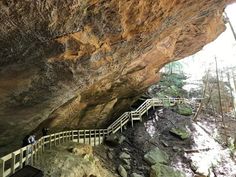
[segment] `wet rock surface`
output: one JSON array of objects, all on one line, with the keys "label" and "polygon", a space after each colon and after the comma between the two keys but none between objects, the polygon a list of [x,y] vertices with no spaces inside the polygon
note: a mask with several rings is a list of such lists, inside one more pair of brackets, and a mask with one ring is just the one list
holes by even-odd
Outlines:
[{"label": "wet rock surface", "polygon": [[118,170],[119,173],[121,177],[127,177],[127,172],[125,168],[121,165],[119,165]]},{"label": "wet rock surface", "polygon": [[[149,110],[149,116],[143,119],[143,123],[136,122],[134,128],[129,127],[122,134],[126,137],[123,143],[116,146],[111,147],[114,156],[112,162],[106,163],[106,156],[107,148],[101,147],[95,147],[95,153],[100,154],[99,158],[104,160],[106,167],[110,169],[117,169],[121,164],[127,172],[128,176],[134,173],[136,173],[144,177],[195,177],[212,176],[216,175],[218,177],[234,177],[236,174],[236,165],[232,158],[231,159],[229,149],[224,147],[215,140],[212,133],[207,133],[205,128],[212,124],[210,117],[209,120],[209,125],[205,125],[207,119],[203,119],[201,124],[192,122],[191,117],[179,115],[175,112],[174,108],[162,108],[159,110]],[[181,139],[177,136],[170,133],[170,129],[184,126],[188,132],[191,132],[191,136],[186,139]],[[129,161],[130,165],[130,168],[125,168],[126,162],[121,158],[119,156],[126,153],[130,155]],[[146,154],[157,151],[159,153],[154,153],[149,157],[152,159],[151,163],[146,161],[144,157]],[[160,158],[157,154],[161,154],[164,158]],[[161,117],[157,117],[161,111]],[[157,161],[152,161],[154,160],[157,156]],[[213,130],[212,127],[209,129]]]},{"label": "wet rock surface", "polygon": [[181,172],[171,167],[158,163],[152,166],[151,167],[150,177],[185,177],[185,175]]},{"label": "wet rock surface", "polygon": [[180,139],[185,140],[183,139],[187,139],[191,136],[190,132],[187,131],[185,127],[180,127],[182,128],[176,127],[178,128],[174,128],[170,129],[170,133],[174,134],[174,135],[179,137]]},{"label": "wet rock surface", "polygon": [[162,151],[157,147],[151,150],[147,153],[144,156],[144,160],[150,164],[151,165],[155,165],[153,164],[160,163],[167,164],[169,159],[168,155],[163,151]]},{"label": "wet rock surface", "polygon": [[158,1],[148,0],[132,0],[128,2],[124,0],[114,0],[110,1],[98,0],[76,0],[70,1],[42,0],[31,3],[25,0],[19,1],[10,1],[2,0],[0,4],[0,17],[1,21],[0,36],[0,154],[9,152],[19,147],[24,136],[33,130],[39,137],[42,127],[49,127],[51,132],[56,132],[66,129],[105,127],[127,109],[133,103],[137,96],[149,86],[158,80],[158,72],[163,65],[173,60],[177,60],[190,55],[198,51],[206,44],[213,40],[224,31],[225,27],[222,16],[227,1],[221,0],[198,0],[181,1],[163,0]]}]

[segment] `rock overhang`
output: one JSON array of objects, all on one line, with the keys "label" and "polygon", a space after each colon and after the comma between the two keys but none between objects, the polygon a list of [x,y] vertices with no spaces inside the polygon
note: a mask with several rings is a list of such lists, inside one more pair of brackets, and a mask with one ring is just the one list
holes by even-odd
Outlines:
[{"label": "rock overhang", "polygon": [[217,38],[225,29],[222,14],[227,3],[232,3],[232,1],[216,0],[187,0],[174,1],[170,0],[161,0],[157,1],[147,0],[133,0],[129,1],[119,0],[106,1],[100,0],[78,0],[70,1],[42,0],[31,3],[25,0],[17,2],[11,1],[1,1],[0,6],[1,25],[0,30],[0,70],[1,74],[0,83],[1,112],[0,116],[1,132],[1,145],[14,144],[14,137],[21,137],[26,133],[36,129],[38,133],[43,126],[50,127],[52,131],[75,128],[101,127],[106,126],[111,118],[123,113],[139,94],[143,93],[147,87],[159,80],[158,72],[166,63],[186,57],[201,50],[203,46]]}]

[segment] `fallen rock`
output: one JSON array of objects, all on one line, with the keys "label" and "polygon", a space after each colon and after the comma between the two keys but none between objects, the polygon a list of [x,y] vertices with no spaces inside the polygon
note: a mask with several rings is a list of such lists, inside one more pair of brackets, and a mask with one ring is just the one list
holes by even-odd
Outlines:
[{"label": "fallen rock", "polygon": [[173,151],[178,152],[180,152],[182,149],[176,146],[173,146],[172,150],[173,148]]},{"label": "fallen rock", "polygon": [[121,159],[130,159],[131,157],[128,153],[124,152],[122,152],[119,157]]},{"label": "fallen rock", "polygon": [[192,114],[192,109],[189,105],[185,104],[178,104],[177,107],[176,112],[181,115],[188,116],[192,115],[193,113]]},{"label": "fallen rock", "polygon": [[171,167],[158,163],[156,164],[152,166],[151,165],[150,177],[186,177],[184,176],[186,175],[181,172]]},{"label": "fallen rock", "polygon": [[69,152],[73,153],[73,154],[82,156],[87,155],[92,155],[93,151],[92,146],[85,144],[78,144],[74,145],[68,148]]},{"label": "fallen rock", "polygon": [[119,135],[118,143],[121,144],[122,144],[125,139],[126,139],[125,136],[121,135],[120,137]]},{"label": "fallen rock", "polygon": [[131,166],[129,165],[124,165],[124,168],[127,170],[131,170]]},{"label": "fallen rock", "polygon": [[131,176],[132,177],[144,177],[141,175],[136,173],[132,173]]},{"label": "fallen rock", "polygon": [[122,151],[130,152],[131,151],[127,148],[122,148]]},{"label": "fallen rock", "polygon": [[130,163],[130,159],[123,159],[121,160],[125,163],[123,164],[130,166],[131,162]]},{"label": "fallen rock", "polygon": [[128,176],[127,173],[126,169],[121,165],[119,165],[118,170],[119,173],[121,177],[127,177]]},{"label": "fallen rock", "polygon": [[184,128],[173,128],[170,130],[170,134],[171,133],[175,135],[181,139],[184,140],[189,138],[190,137],[190,133]]},{"label": "fallen rock", "polygon": [[113,153],[111,152],[107,152],[107,156],[109,159],[113,159]]},{"label": "fallen rock", "polygon": [[122,135],[114,134],[112,134],[108,136],[105,141],[107,143],[110,145],[115,146],[122,144],[125,139],[126,138]]},{"label": "fallen rock", "polygon": [[[214,176],[213,172],[212,171],[212,167],[207,164],[204,165],[204,168],[203,168],[193,161],[192,160],[190,164],[192,171],[193,171],[199,175],[201,177],[203,177]],[[213,175],[211,175],[212,173]]]},{"label": "fallen rock", "polygon": [[166,141],[161,140],[161,143],[166,147],[170,146],[169,145]]},{"label": "fallen rock", "polygon": [[151,165],[153,165],[157,163],[160,163],[167,164],[169,159],[168,155],[163,151],[161,150],[157,147],[151,150],[147,153],[144,156],[144,160]]}]

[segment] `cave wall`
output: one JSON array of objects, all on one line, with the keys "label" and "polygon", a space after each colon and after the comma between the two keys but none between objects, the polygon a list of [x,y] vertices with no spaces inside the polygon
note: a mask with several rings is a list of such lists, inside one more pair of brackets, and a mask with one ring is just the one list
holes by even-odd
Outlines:
[{"label": "cave wall", "polygon": [[159,77],[158,72],[166,63],[184,58],[201,50],[203,46],[217,38],[225,29],[222,14],[227,2],[223,0],[125,0],[41,0],[29,1],[1,0],[0,5],[0,96],[0,154],[6,152],[5,147],[9,150],[19,144],[24,135],[32,131],[38,133],[42,127],[50,127],[52,132],[68,129],[105,127],[114,119],[128,109],[130,104],[149,86],[158,81]]}]

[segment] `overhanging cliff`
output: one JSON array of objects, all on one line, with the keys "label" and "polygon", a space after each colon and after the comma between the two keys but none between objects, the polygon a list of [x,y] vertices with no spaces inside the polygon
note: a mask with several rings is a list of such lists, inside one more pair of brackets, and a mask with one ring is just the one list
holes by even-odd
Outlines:
[{"label": "overhanging cliff", "polygon": [[0,34],[0,100],[1,104],[0,111],[0,145],[4,146],[15,143],[14,138],[22,138],[22,135],[35,129],[39,130],[45,126],[50,127],[54,131],[75,128],[91,128],[105,126],[116,114],[120,114],[135,100],[136,96],[143,92],[149,86],[158,81],[158,72],[162,66],[169,62],[183,58],[199,51],[203,46],[212,41],[224,31],[225,27],[222,16],[223,11],[227,3],[223,0],[128,0],[74,0],[68,1],[60,0],[13,1],[2,0],[0,4],[0,15],[1,19]]}]

